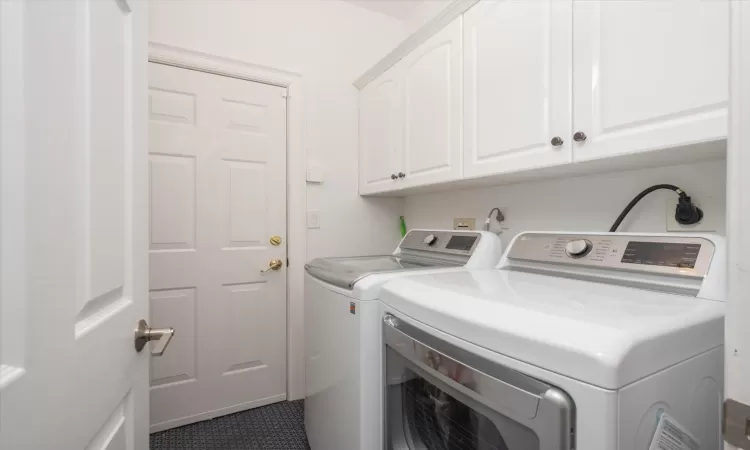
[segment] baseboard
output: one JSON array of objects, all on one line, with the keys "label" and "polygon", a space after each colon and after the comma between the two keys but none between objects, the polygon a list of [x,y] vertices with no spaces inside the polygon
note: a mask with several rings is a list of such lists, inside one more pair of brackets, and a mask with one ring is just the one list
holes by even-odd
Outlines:
[{"label": "baseboard", "polygon": [[202,413],[181,418],[167,421],[151,425],[150,429],[150,433],[154,433],[194,423],[215,418],[225,415],[259,407],[286,400],[287,396],[286,393],[278,395],[239,404]]}]

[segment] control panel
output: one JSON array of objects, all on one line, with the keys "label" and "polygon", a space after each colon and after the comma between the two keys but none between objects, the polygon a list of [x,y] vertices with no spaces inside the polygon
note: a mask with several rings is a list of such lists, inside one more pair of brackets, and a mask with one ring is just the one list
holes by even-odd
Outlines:
[{"label": "control panel", "polygon": [[465,256],[470,256],[473,252],[481,238],[481,233],[442,231],[411,230],[404,238],[400,245],[401,249],[444,253]]},{"label": "control panel", "polygon": [[662,236],[643,236],[612,234],[589,235],[577,234],[566,235],[538,233],[524,233],[515,239],[507,254],[508,260],[516,260],[581,266],[630,271],[677,275],[682,277],[703,278],[707,273],[716,247],[710,240],[698,237]]}]

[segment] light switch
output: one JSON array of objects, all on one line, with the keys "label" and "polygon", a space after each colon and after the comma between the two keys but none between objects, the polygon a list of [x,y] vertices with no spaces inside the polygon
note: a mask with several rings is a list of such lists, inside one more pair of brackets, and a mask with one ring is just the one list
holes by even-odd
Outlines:
[{"label": "light switch", "polygon": [[320,210],[308,210],[307,215],[307,229],[320,229]]},{"label": "light switch", "polygon": [[323,167],[319,164],[313,164],[308,164],[307,169],[306,177],[306,181],[312,183],[322,183],[324,175]]}]

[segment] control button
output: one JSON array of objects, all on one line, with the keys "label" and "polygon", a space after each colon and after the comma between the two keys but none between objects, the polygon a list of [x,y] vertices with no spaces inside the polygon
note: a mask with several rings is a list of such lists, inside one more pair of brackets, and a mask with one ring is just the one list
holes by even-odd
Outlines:
[{"label": "control button", "polygon": [[423,241],[426,245],[430,246],[434,245],[437,241],[438,240],[436,236],[434,234],[430,234],[426,236]]},{"label": "control button", "polygon": [[584,256],[590,252],[592,248],[592,245],[590,241],[583,239],[575,240],[568,242],[565,248],[565,251],[568,256],[575,258],[579,258]]}]

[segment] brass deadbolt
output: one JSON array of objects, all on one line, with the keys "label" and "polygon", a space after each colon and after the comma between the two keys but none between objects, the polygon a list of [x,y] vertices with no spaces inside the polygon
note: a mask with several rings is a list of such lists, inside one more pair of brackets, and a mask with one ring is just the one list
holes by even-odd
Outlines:
[{"label": "brass deadbolt", "polygon": [[275,246],[277,246],[281,244],[282,243],[282,239],[281,236],[275,235],[270,238],[270,243]]}]

